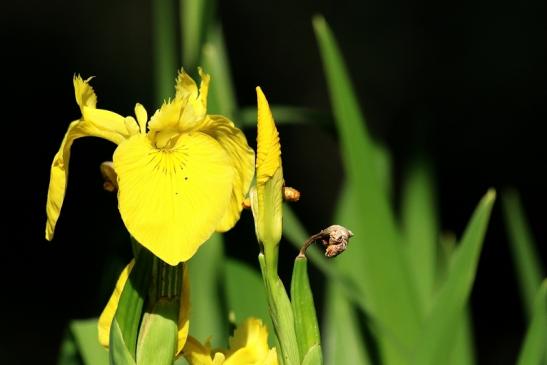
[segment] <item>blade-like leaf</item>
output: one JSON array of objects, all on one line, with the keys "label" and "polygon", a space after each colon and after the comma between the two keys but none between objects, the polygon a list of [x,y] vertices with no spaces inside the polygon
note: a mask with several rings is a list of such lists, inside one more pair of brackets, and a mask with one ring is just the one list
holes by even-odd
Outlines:
[{"label": "blade-like leaf", "polygon": [[109,365],[109,358],[107,350],[100,345],[98,341],[98,330],[97,319],[89,319],[87,320],[75,320],[70,322],[70,329],[84,364]]},{"label": "blade-like leaf", "polygon": [[269,343],[275,344],[275,336],[269,315],[265,289],[263,281],[259,273],[249,266],[241,262],[228,258],[225,263],[225,268],[224,283],[227,301],[227,307],[229,312],[234,314],[236,322],[240,323],[247,318],[251,317],[260,318],[270,331]]},{"label": "blade-like leaf", "polygon": [[460,319],[457,320],[456,337],[454,345],[450,355],[449,365],[471,365],[475,364],[475,359],[473,341],[473,335],[472,324],[469,307],[468,305],[461,315]]},{"label": "blade-like leaf", "polygon": [[329,281],[326,293],[326,300],[323,333],[323,345],[326,365],[351,364],[355,364],[366,365],[371,364],[364,339],[360,330],[357,314],[339,286],[336,282]]},{"label": "blade-like leaf", "polygon": [[[344,255],[348,261],[350,256],[360,260],[354,272],[360,271],[358,283],[368,298],[371,311],[405,348],[410,348],[416,339],[419,331],[420,319],[417,299],[405,260],[400,249],[400,239],[386,190],[381,186],[377,167],[375,146],[369,135],[347,72],[333,35],[323,17],[316,17],[313,23],[323,62],[336,124],[339,133],[347,179],[352,188],[359,225],[355,227],[349,227],[355,235],[352,245],[361,247],[366,254]],[[382,350],[388,356],[387,361],[404,362],[401,354],[395,355],[391,346],[382,341]]]},{"label": "blade-like leaf", "polygon": [[543,275],[538,255],[535,248],[536,246],[525,215],[518,192],[514,190],[508,190],[503,192],[502,197],[502,204],[505,221],[505,225],[509,238],[510,246],[519,282],[519,286],[523,303],[527,317],[530,318],[533,309],[534,299],[541,282]]},{"label": "blade-like leaf", "polygon": [[200,65],[200,57],[203,45],[205,41],[207,32],[213,15],[213,8],[215,4],[215,0],[180,0],[180,18],[182,41],[182,58],[184,66],[192,71]]},{"label": "blade-like leaf", "polygon": [[[324,113],[303,107],[297,107],[285,105],[271,105],[270,107],[273,115],[275,115],[276,124],[280,125],[287,124],[314,124],[324,126],[328,126],[332,125],[332,121],[330,117]],[[239,110],[237,116],[241,126],[248,127],[256,127],[256,123],[257,107],[246,107]]]},{"label": "blade-like leaf", "polygon": [[424,315],[430,306],[433,294],[437,265],[437,255],[438,227],[433,178],[429,164],[424,161],[415,161],[411,166],[404,179],[402,198],[402,220],[404,235],[406,256],[414,279],[415,285],[420,301],[421,310]]},{"label": "blade-like leaf", "polygon": [[134,355],[129,352],[128,346],[125,342],[124,337],[121,329],[116,318],[115,317],[111,325],[110,338],[109,349],[109,353],[110,363],[116,365],[136,365]]},{"label": "blade-like leaf", "polygon": [[534,303],[532,318],[518,360],[518,365],[539,365],[544,364],[547,359],[547,278],[541,285],[536,295]]},{"label": "blade-like leaf", "polygon": [[468,300],[474,280],[484,237],[489,220],[492,207],[495,200],[495,190],[489,190],[476,208],[466,229],[460,244],[455,253],[447,273],[445,281],[440,288],[437,294],[431,311],[424,324],[424,328],[421,334],[415,351],[414,364],[422,365],[446,363],[456,334],[455,329]]},{"label": "blade-like leaf", "polygon": [[[114,345],[120,347],[120,354],[125,358],[125,351],[121,350],[122,345],[128,346],[126,350],[135,360],[136,352],[136,345],[139,327],[143,311],[144,303],[148,295],[149,284],[151,279],[151,273],[154,257],[152,253],[143,247],[141,247],[136,258],[134,266],[125,284],[119,300],[114,319],[117,327],[111,326],[110,335],[110,348]],[[119,331],[120,338],[113,337],[113,331]],[[113,356],[111,350],[111,358]]]},{"label": "blade-like leaf", "polygon": [[[208,114],[221,114],[229,118],[233,119],[237,108],[237,103],[232,80],[230,73],[230,65],[225,47],[223,34],[219,24],[215,24],[210,29],[207,35],[207,42],[203,47],[202,53],[203,63],[206,72],[210,74],[212,78],[210,85],[208,100]],[[253,119],[256,126],[256,109]]]},{"label": "blade-like leaf", "polygon": [[197,253],[189,262],[189,273],[191,285],[191,306],[195,309],[190,311],[190,329],[191,335],[203,342],[212,335],[212,342],[214,346],[227,346],[226,339],[228,332],[227,317],[226,312],[218,299],[222,291],[222,279],[224,276],[224,263],[223,240],[221,234],[214,234],[200,249]]},{"label": "blade-like leaf", "polygon": [[309,281],[307,263],[307,258],[298,256],[295,260],[293,268],[293,273],[291,281],[291,300],[294,316],[294,324],[301,358],[302,362],[312,347],[319,348],[319,357],[313,355],[314,359],[320,360],[317,364],[323,363],[320,350],[320,336],[315,307],[314,300]]},{"label": "blade-like leaf", "polygon": [[152,2],[154,46],[154,92],[156,104],[159,105],[173,94],[174,88],[174,83],[179,63],[177,53],[176,30],[177,32],[175,2],[168,0],[157,0]]}]

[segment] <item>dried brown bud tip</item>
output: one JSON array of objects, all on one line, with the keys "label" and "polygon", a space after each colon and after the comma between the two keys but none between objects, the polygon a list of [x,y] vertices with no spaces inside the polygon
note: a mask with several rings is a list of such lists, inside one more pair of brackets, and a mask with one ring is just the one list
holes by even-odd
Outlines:
[{"label": "dried brown bud tip", "polygon": [[300,251],[299,256],[304,256],[307,249],[314,241],[320,240],[325,248],[325,256],[331,258],[338,255],[346,250],[349,240],[354,235],[351,231],[340,225],[331,225],[331,226],[312,236],[307,240]]},{"label": "dried brown bud tip", "polygon": [[338,225],[333,225],[321,231],[322,236],[321,240],[326,250],[324,255],[330,258],[334,257],[345,251],[347,247],[349,240],[353,235],[351,231],[342,226]]},{"label": "dried brown bud tip", "polygon": [[283,195],[284,201],[295,202],[299,201],[300,197],[300,193],[297,189],[290,187],[284,187],[283,190]]},{"label": "dried brown bud tip", "polygon": [[103,187],[106,190],[110,192],[114,192],[118,190],[117,175],[113,167],[113,161],[106,161],[100,164],[100,168],[101,174],[104,180]]}]

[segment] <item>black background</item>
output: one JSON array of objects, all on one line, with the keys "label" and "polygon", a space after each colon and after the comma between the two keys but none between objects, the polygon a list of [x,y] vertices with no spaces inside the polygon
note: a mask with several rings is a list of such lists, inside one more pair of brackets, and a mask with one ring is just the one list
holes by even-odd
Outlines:
[{"label": "black background", "polygon": [[[488,188],[516,187],[521,193],[544,263],[547,257],[545,224],[545,150],[547,41],[547,3],[542,0],[438,2],[416,1],[241,1],[220,1],[218,13],[223,25],[240,105],[254,105],[254,86],[261,85],[272,103],[305,106],[328,112],[329,100],[311,24],[311,15],[324,13],[341,46],[373,135],[388,146],[393,154],[396,196],[405,166],[417,148],[430,156],[435,167],[442,227],[460,234],[476,203]],[[120,266],[129,258],[130,253],[114,196],[102,190],[98,164],[110,158],[115,146],[97,139],[80,139],[73,147],[68,192],[53,243],[44,241],[45,204],[50,164],[69,123],[80,115],[73,96],[72,74],[95,75],[93,83],[101,106],[129,116],[137,100],[153,111],[152,48],[150,3],[146,1],[34,1],[2,3],[1,19],[2,75],[2,241],[1,268],[2,292],[0,354],[3,363],[54,363],[67,320],[98,315],[106,300],[107,290]],[[498,201],[494,209],[471,298],[479,364],[513,364],[526,329]],[[343,174],[336,137],[330,131],[312,126],[282,126],[281,131],[286,181],[302,190],[304,196],[295,209],[312,232],[328,225]],[[227,236],[229,255],[254,259],[258,248],[237,246],[239,237],[253,237],[250,214],[245,214],[240,225]],[[255,130],[247,130],[249,141],[254,144]],[[293,255],[284,247],[288,263]]]}]

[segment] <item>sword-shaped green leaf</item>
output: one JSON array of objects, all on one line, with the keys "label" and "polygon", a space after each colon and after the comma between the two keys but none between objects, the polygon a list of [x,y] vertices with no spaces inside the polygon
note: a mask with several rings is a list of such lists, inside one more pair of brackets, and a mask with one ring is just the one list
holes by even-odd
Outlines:
[{"label": "sword-shaped green leaf", "polygon": [[419,365],[424,365],[446,363],[449,358],[449,350],[454,341],[456,333],[454,329],[457,325],[469,297],[474,280],[484,237],[489,220],[492,207],[495,200],[495,191],[490,189],[481,200],[474,212],[466,229],[461,241],[454,254],[444,282],[441,286],[437,294],[431,310],[425,321],[423,330],[421,334],[415,351],[414,364]]}]

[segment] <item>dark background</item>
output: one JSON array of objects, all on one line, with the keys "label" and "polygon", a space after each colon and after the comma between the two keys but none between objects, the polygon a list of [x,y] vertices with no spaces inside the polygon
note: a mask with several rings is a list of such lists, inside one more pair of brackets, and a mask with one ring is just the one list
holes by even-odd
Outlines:
[{"label": "dark background", "polygon": [[[328,112],[328,96],[311,24],[311,15],[324,13],[341,46],[373,135],[392,151],[397,194],[404,169],[415,150],[423,150],[432,160],[436,173],[442,228],[460,234],[476,203],[488,188],[516,187],[521,193],[544,263],[547,257],[545,224],[545,151],[547,39],[547,2],[540,0],[514,2],[489,0],[456,2],[398,1],[220,1],[218,13],[222,21],[240,105],[254,105],[254,86],[261,85],[272,103],[305,106]],[[70,121],[78,118],[79,111],[73,97],[72,74],[95,75],[93,83],[101,106],[129,116],[136,100],[155,110],[153,94],[151,18],[149,1],[34,1],[3,3],[1,13],[3,195],[1,274],[2,279],[0,357],[4,363],[54,363],[67,320],[98,315],[106,301],[108,287],[130,254],[114,196],[102,190],[98,164],[111,158],[114,146],[99,139],[81,139],[73,146],[69,186],[53,243],[44,241],[45,206],[50,164]],[[494,209],[471,298],[479,364],[513,364],[523,338],[525,325],[498,200]],[[336,137],[330,130],[309,126],[281,126],[286,181],[304,192],[296,210],[311,232],[328,225],[343,173]],[[228,235],[229,255],[253,258],[257,252],[231,244],[239,235],[253,236],[249,214],[244,214],[241,225]],[[251,145],[256,131],[247,130]]]}]

